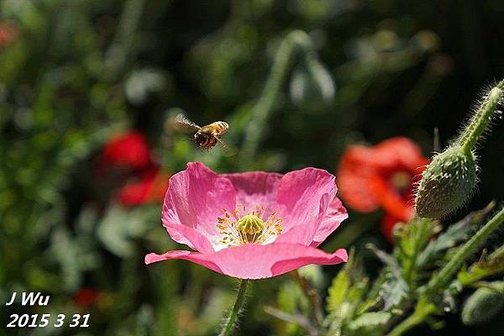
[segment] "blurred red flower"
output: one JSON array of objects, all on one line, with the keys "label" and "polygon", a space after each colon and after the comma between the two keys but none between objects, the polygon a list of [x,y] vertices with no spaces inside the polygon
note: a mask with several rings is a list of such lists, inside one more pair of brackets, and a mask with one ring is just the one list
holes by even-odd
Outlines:
[{"label": "blurred red flower", "polygon": [[82,307],[88,307],[97,303],[99,295],[98,291],[91,288],[86,288],[86,287],[78,290],[74,295],[73,300],[76,305]]},{"label": "blurred red flower", "polygon": [[7,23],[0,23],[0,47],[1,47],[14,40],[18,33],[17,29],[14,25]]},{"label": "blurred red flower", "polygon": [[131,131],[126,133],[115,136],[106,142],[101,153],[100,164],[101,168],[105,169],[113,167],[117,167],[128,168],[134,170],[141,170],[147,168],[153,164],[151,158],[149,146],[147,140],[143,134],[138,131]]},{"label": "blurred red flower", "polygon": [[116,201],[125,206],[137,206],[153,202],[161,203],[168,185],[169,174],[161,169],[159,165],[152,159],[151,150],[145,136],[140,131],[130,131],[115,136],[108,140],[103,147],[98,158],[96,174],[97,182],[100,185],[99,190],[118,190],[114,197]]},{"label": "blurred red flower", "polygon": [[127,206],[136,206],[154,202],[155,203],[160,203],[163,201],[164,195],[168,187],[168,183],[170,175],[166,172],[158,168],[152,168],[142,174],[141,179],[138,181],[126,183],[119,191],[117,195],[117,199],[120,204]]},{"label": "blurred red flower", "polygon": [[391,233],[395,223],[402,221],[407,222],[411,219],[413,212],[414,186],[429,160],[422,155],[420,148],[410,139],[403,137],[393,137],[371,147],[359,145],[353,145],[348,148],[343,155],[338,168],[337,176],[340,195],[348,206],[359,212],[367,213],[382,208],[386,213],[382,223],[382,232],[391,241]]}]

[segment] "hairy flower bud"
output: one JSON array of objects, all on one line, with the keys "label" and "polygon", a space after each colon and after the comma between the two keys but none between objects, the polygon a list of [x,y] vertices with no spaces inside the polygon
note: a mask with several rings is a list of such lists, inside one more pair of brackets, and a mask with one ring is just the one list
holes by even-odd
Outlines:
[{"label": "hairy flower bud", "polygon": [[[462,311],[462,320],[465,325],[473,325],[485,322],[498,314],[504,306],[504,292],[501,290],[483,287],[476,290],[466,301]],[[503,287],[501,282],[499,287]]]},{"label": "hairy flower bud", "polygon": [[435,218],[440,218],[446,216],[460,207],[466,202],[474,190],[477,182],[477,168],[475,156],[472,151],[464,151],[462,147],[458,145],[454,145],[434,157],[424,173],[419,185],[416,196],[416,212],[420,217]]},{"label": "hairy flower bud", "polygon": [[469,199],[476,186],[478,168],[476,164],[475,147],[484,132],[488,130],[492,120],[500,113],[497,108],[502,102],[504,95],[504,79],[490,90],[483,98],[469,121],[453,144],[441,153],[434,156],[431,162],[423,174],[417,192],[415,203],[417,216],[431,218],[441,218],[458,209]]}]

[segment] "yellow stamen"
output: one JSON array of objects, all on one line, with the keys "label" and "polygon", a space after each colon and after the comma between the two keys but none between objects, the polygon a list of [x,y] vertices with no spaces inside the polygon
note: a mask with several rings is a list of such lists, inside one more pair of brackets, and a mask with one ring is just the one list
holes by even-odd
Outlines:
[{"label": "yellow stamen", "polygon": [[[242,245],[251,243],[258,244],[267,244],[273,241],[281,233],[282,229],[281,223],[282,219],[276,216],[276,212],[272,212],[265,221],[263,220],[266,209],[260,206],[256,206],[254,210],[242,216],[237,208],[231,212],[224,209],[224,216],[218,217],[216,226],[222,239],[218,241],[220,248]],[[235,219],[231,218],[231,214]],[[241,207],[245,210],[244,206]]]}]

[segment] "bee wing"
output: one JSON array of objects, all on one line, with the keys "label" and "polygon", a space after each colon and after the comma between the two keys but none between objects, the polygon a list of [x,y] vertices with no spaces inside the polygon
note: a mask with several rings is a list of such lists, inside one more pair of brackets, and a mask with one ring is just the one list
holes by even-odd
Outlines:
[{"label": "bee wing", "polygon": [[224,141],[223,141],[219,138],[221,137],[215,136],[215,138],[219,143],[219,144],[225,148],[227,147],[227,146]]},{"label": "bee wing", "polygon": [[216,136],[215,138],[222,148],[226,154],[226,156],[232,156],[236,154],[236,149],[234,149],[227,145],[220,137]]},{"label": "bee wing", "polygon": [[191,129],[196,131],[201,129],[201,127],[196,124],[188,119],[183,114],[179,113],[173,120],[173,123],[176,127],[181,128]]}]

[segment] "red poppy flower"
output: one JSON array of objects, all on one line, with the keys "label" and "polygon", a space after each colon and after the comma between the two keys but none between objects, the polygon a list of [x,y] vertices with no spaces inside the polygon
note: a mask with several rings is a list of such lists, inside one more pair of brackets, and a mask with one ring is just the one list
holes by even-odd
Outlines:
[{"label": "red poppy flower", "polygon": [[120,167],[135,170],[142,170],[152,165],[152,164],[149,146],[147,140],[143,134],[137,131],[132,131],[115,136],[106,143],[102,151],[100,165],[102,169],[105,169],[113,167]]},{"label": "red poppy flower", "polygon": [[75,294],[73,298],[74,301],[77,306],[84,307],[88,307],[97,303],[97,300],[99,296],[99,292],[91,288],[80,288]]},{"label": "red poppy flower", "polygon": [[412,218],[413,211],[414,186],[429,160],[422,155],[420,148],[410,139],[403,137],[393,137],[371,147],[356,145],[350,146],[343,155],[339,165],[337,174],[341,197],[348,206],[359,212],[367,213],[382,208],[387,214],[382,225],[382,230],[388,238],[396,222],[401,221],[407,222]]},{"label": "red poppy flower", "polygon": [[157,168],[153,168],[143,173],[140,181],[129,182],[120,189],[117,195],[118,202],[126,206],[136,206],[154,202],[161,203],[164,197],[164,195],[168,186],[169,175],[168,173]]},{"label": "red poppy flower", "polygon": [[6,23],[0,23],[0,47],[1,47],[12,41],[17,35],[17,31],[16,27],[10,24]]}]

